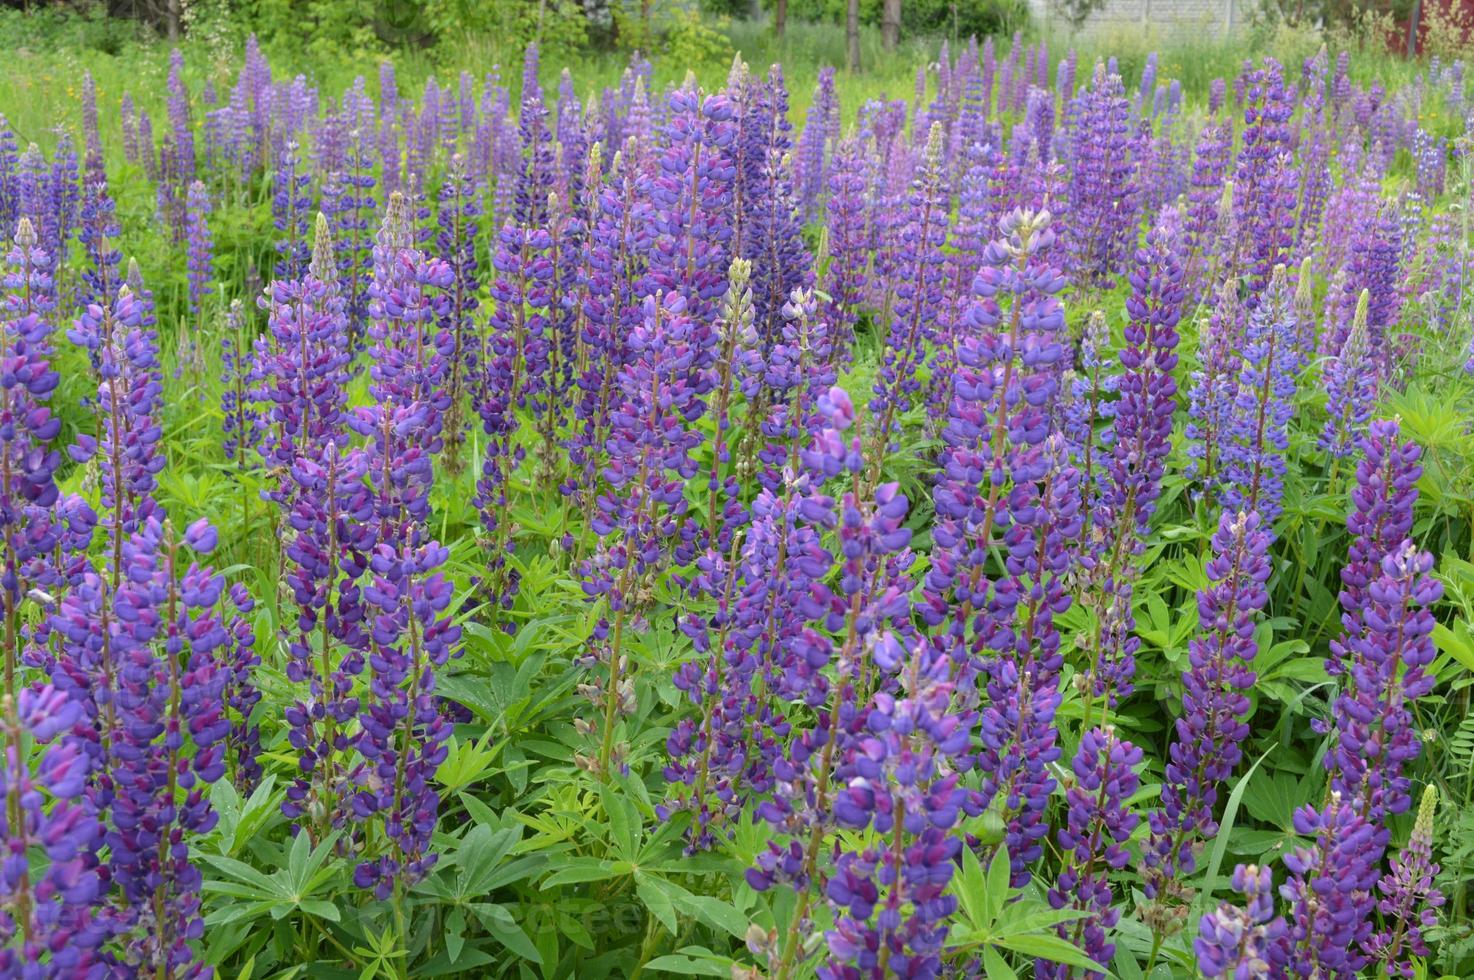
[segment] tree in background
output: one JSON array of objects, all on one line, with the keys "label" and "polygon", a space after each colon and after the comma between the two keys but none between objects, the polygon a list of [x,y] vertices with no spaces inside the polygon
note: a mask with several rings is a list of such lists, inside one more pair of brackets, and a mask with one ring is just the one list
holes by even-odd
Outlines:
[{"label": "tree in background", "polygon": [[852,73],[860,71],[861,66],[860,57],[859,34],[859,0],[847,0],[846,7],[846,53],[847,69]]},{"label": "tree in background", "polygon": [[887,52],[894,52],[899,40],[901,24],[901,0],[884,0],[881,28],[882,41],[883,49]]}]

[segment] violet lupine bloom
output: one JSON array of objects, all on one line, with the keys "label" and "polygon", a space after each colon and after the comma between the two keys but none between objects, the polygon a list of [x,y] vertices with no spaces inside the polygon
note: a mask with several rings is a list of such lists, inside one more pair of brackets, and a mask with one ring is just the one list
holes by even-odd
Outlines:
[{"label": "violet lupine bloom", "polygon": [[860,144],[854,138],[847,138],[836,145],[828,176],[828,201],[826,209],[829,261],[824,273],[825,290],[830,298],[829,309],[830,328],[833,332],[836,359],[849,360],[863,295],[865,291],[868,253],[865,189],[867,163]]},{"label": "violet lupine bloom", "polygon": [[[639,193],[635,168],[636,146],[632,139],[614,156],[610,181],[597,190],[597,204],[587,244],[585,264],[584,322],[577,341],[582,365],[575,378],[579,391],[574,407],[574,431],[567,443],[573,473],[564,488],[565,495],[576,496],[587,512],[598,495],[610,417],[616,398],[616,377],[627,356],[627,336],[641,320],[638,286],[644,275],[651,238],[649,232],[650,203]],[[577,543],[576,555],[583,557],[585,540]]]},{"label": "violet lupine bloom", "polygon": [[368,144],[356,130],[350,134],[341,168],[328,173],[324,180],[321,207],[330,223],[337,260],[340,289],[349,323],[350,351],[360,350],[368,312],[367,286],[371,275],[372,240],[371,235],[372,223],[377,204],[374,195],[373,162]]},{"label": "violet lupine bloom", "polygon": [[[1383,560],[1395,552],[1412,533],[1418,481],[1423,471],[1420,464],[1421,450],[1414,441],[1400,442],[1400,423],[1395,420],[1374,420],[1359,445],[1361,456],[1357,463],[1351,495],[1352,511],[1345,521],[1351,537],[1348,559],[1340,574],[1342,587],[1337,598],[1342,608],[1343,632],[1348,639],[1360,636],[1365,612],[1371,608],[1371,586],[1381,577]],[[1327,672],[1337,677],[1348,669],[1354,656],[1342,638],[1331,640],[1332,657],[1327,659]]]},{"label": "violet lupine bloom", "polygon": [[1282,508],[1283,484],[1289,440],[1289,423],[1292,416],[1302,358],[1298,347],[1299,327],[1292,295],[1284,267],[1278,266],[1255,309],[1249,311],[1236,393],[1227,429],[1221,433],[1222,477],[1220,497],[1226,510],[1257,511],[1266,528],[1272,527]]},{"label": "violet lupine bloom", "polygon": [[[756,181],[747,188],[753,194],[739,247],[742,255],[751,261],[757,349],[767,358],[784,324],[784,309],[795,290],[811,289],[814,284],[813,257],[803,239],[802,218],[794,198],[791,165],[788,161],[786,123],[773,122],[770,136],[762,142],[762,154]],[[774,120],[782,120],[786,111],[787,99],[776,67],[765,88],[772,94]]]},{"label": "violet lupine bloom", "polygon": [[1136,252],[1135,264],[1129,276],[1132,291],[1125,305],[1129,317],[1120,358],[1123,368],[1115,428],[1116,438],[1111,469],[1114,493],[1110,506],[1119,534],[1145,535],[1160,492],[1176,401],[1177,329],[1185,299],[1180,237],[1166,221],[1147,234],[1145,245]]},{"label": "violet lupine bloom", "polygon": [[1292,875],[1279,891],[1288,904],[1289,936],[1289,972],[1301,977],[1355,977],[1370,959],[1361,947],[1371,938],[1372,926],[1369,915],[1375,902],[1373,890],[1377,884],[1380,852],[1375,843],[1375,828],[1361,815],[1353,801],[1333,790],[1325,807],[1302,806],[1292,815],[1295,833],[1312,839],[1311,847],[1294,848],[1283,860]]},{"label": "violet lupine bloom", "polygon": [[1389,379],[1397,366],[1411,354],[1414,337],[1393,332],[1399,321],[1402,298],[1398,285],[1402,279],[1402,234],[1394,207],[1384,206],[1365,218],[1365,225],[1352,238],[1341,304],[1342,313],[1350,306],[1350,297],[1359,296],[1358,287],[1369,289],[1368,340],[1380,381]]},{"label": "violet lupine bloom", "polygon": [[79,215],[79,238],[87,258],[87,265],[82,272],[83,289],[80,298],[82,305],[109,303],[121,281],[119,270],[121,254],[114,244],[120,235],[115,203],[108,189],[106,175],[99,156],[95,159],[89,154],[88,166],[83,179],[81,205]]},{"label": "violet lupine bloom", "polygon": [[804,220],[811,220],[817,215],[825,190],[829,186],[828,169],[836,149],[840,118],[840,111],[834,83],[834,68],[826,66],[820,69],[813,99],[807,112],[805,125],[795,151],[796,193]]},{"label": "violet lupine bloom", "polygon": [[744,392],[748,400],[750,431],[757,446],[755,458],[750,461],[759,485],[776,491],[785,485],[785,471],[795,466],[795,455],[808,438],[816,421],[816,402],[836,382],[829,326],[820,313],[817,297],[811,289],[796,288],[780,311],[783,321],[762,367],[753,344],[745,344],[739,356],[743,363]]},{"label": "violet lupine bloom", "polygon": [[509,609],[519,581],[515,569],[506,568],[515,528],[507,518],[507,485],[526,453],[517,436],[520,411],[541,394],[546,378],[548,321],[550,317],[552,265],[547,256],[552,237],[542,229],[522,229],[509,222],[502,228],[492,260],[493,274],[490,292],[493,303],[476,405],[487,441],[477,488],[476,504],[489,545],[489,588],[491,600]]},{"label": "violet lupine bloom", "polygon": [[1012,466],[1013,486],[1007,503],[1005,576],[994,584],[987,614],[997,632],[988,638],[991,656],[982,663],[990,702],[981,713],[982,802],[1001,809],[1014,884],[1019,887],[1030,879],[1029,867],[1041,855],[1048,828],[1044,821],[1046,805],[1056,783],[1050,768],[1060,753],[1054,717],[1061,701],[1060,674],[1063,664],[1056,616],[1068,609],[1071,600],[1064,583],[1075,561],[1068,544],[1080,533],[1080,475],[1070,463],[1063,439],[1055,435],[1042,445],[1016,453]]},{"label": "violet lupine bloom", "polygon": [[42,243],[54,261],[59,264],[66,260],[72,233],[75,229],[80,196],[80,186],[77,154],[70,135],[62,132],[53,155],[50,167],[45,177],[45,210],[42,215]]},{"label": "violet lupine bloom", "polygon": [[1223,198],[1224,182],[1232,152],[1233,138],[1232,128],[1229,124],[1210,120],[1204,126],[1197,141],[1187,199],[1185,225],[1189,287],[1194,295],[1201,295],[1211,287],[1212,277],[1208,271],[1214,266],[1225,243],[1218,241],[1216,233],[1220,220],[1219,207]]},{"label": "violet lupine bloom", "polygon": [[916,394],[922,390],[929,346],[949,343],[949,339],[937,336],[937,321],[946,272],[945,246],[948,226],[949,204],[943,180],[941,150],[942,127],[938,122],[929,133],[921,165],[914,180],[906,211],[906,220],[899,237],[895,278],[887,288],[896,295],[895,309],[889,325],[879,373],[868,408],[876,420],[870,459],[870,483],[878,483],[885,455],[894,448],[902,417],[914,406]]},{"label": "violet lupine bloom", "polygon": [[472,321],[478,307],[479,269],[476,252],[482,206],[483,186],[471,175],[461,154],[451,156],[449,169],[439,192],[437,250],[449,266],[453,279],[447,299],[446,319],[440,327],[452,337],[446,385],[447,407],[445,457],[447,473],[457,477],[465,465],[460,452],[465,439],[464,409],[470,382],[479,366],[478,338]]},{"label": "violet lupine bloom", "polygon": [[1374,408],[1378,389],[1377,368],[1370,345],[1369,320],[1370,292],[1363,289],[1358,299],[1351,326],[1339,351],[1326,367],[1324,385],[1327,392],[1327,419],[1318,438],[1318,446],[1337,460],[1350,456]]},{"label": "violet lupine bloom", "polygon": [[108,762],[114,789],[107,840],[112,878],[132,912],[124,958],[137,971],[192,976],[200,972],[189,943],[203,936],[199,871],[189,860],[189,838],[209,831],[218,819],[206,796],[207,786],[225,774],[223,741],[231,728],[221,700],[226,678],[220,653],[229,636],[214,613],[224,589],[224,578],[192,562],[184,569],[185,552],[203,555],[214,549],[217,533],[202,519],[180,536],[150,517],[123,545],[125,575],[117,587],[113,605],[119,626],[112,638],[112,654],[119,665],[114,740]]},{"label": "violet lupine bloom", "polygon": [[[606,491],[599,496],[591,524],[601,540],[596,554],[580,566],[579,574],[586,597],[606,601],[606,611],[595,630],[590,657],[607,665],[608,679],[583,685],[584,692],[604,713],[597,757],[580,757],[580,764],[601,774],[613,766],[624,768],[625,749],[615,741],[617,718],[633,709],[634,690],[623,635],[632,617],[641,614],[641,595],[664,566],[690,561],[684,484],[699,471],[692,454],[703,438],[691,425],[705,411],[693,340],[696,331],[679,294],[660,301],[648,296],[642,306],[643,320],[628,339],[630,358],[618,373],[618,403],[611,414],[607,448]],[[579,726],[587,735],[599,731],[601,725],[580,719]]]},{"label": "violet lupine bloom", "polygon": [[49,356],[53,349],[52,338],[53,317],[57,299],[53,271],[55,264],[54,257],[46,252],[31,220],[23,216],[17,223],[13,246],[5,257],[6,269],[0,284],[4,291],[0,306],[0,316],[16,324],[15,330],[26,335],[26,343],[40,356]]},{"label": "violet lupine bloom", "polygon": [[302,168],[297,142],[289,140],[281,154],[276,157],[272,181],[273,191],[271,208],[274,226],[280,236],[275,243],[276,251],[275,278],[279,280],[296,280],[305,277],[313,246],[308,237],[312,201],[310,172]]},{"label": "violet lupine bloom", "polygon": [[1242,756],[1242,744],[1249,731],[1244,717],[1250,707],[1247,693],[1256,680],[1250,665],[1258,649],[1254,635],[1258,614],[1269,600],[1266,586],[1271,570],[1267,554],[1272,539],[1255,513],[1223,514],[1211,541],[1213,553],[1205,569],[1209,583],[1197,596],[1201,634],[1189,642],[1189,668],[1184,674],[1183,708],[1177,718],[1165,772],[1162,808],[1149,814],[1150,840],[1143,850],[1145,890],[1151,898],[1175,897],[1178,879],[1195,869],[1194,843],[1212,837],[1218,828],[1213,815],[1221,784],[1232,774]]},{"label": "violet lupine bloom", "polygon": [[[97,949],[108,932],[96,906],[102,889],[95,856],[102,839],[102,827],[83,799],[90,762],[78,740],[67,733],[83,722],[83,707],[48,685],[0,694],[0,741],[4,747],[0,765],[0,838],[8,858],[0,888],[0,973],[11,978],[100,976],[105,964]],[[45,852],[47,862],[44,872],[26,868],[31,850]],[[46,745],[39,753],[31,746]]]},{"label": "violet lupine bloom", "polygon": [[[1141,785],[1136,771],[1143,761],[1143,750],[1118,737],[1110,726],[1085,731],[1071,767],[1076,780],[1066,793],[1068,812],[1066,823],[1056,834],[1065,859],[1056,884],[1047,893],[1052,908],[1068,908],[1087,913],[1084,918],[1057,926],[1057,932],[1097,963],[1111,963],[1115,945],[1106,939],[1106,933],[1119,919],[1119,910],[1112,908],[1113,894],[1108,876],[1126,866],[1129,856],[1126,846],[1140,818],[1127,808],[1126,802]],[[1035,971],[1040,980],[1063,980],[1074,975],[1070,968],[1043,959],[1036,961]],[[1086,972],[1081,975],[1092,979],[1104,976],[1100,973]]]},{"label": "violet lupine bloom", "polygon": [[389,849],[355,866],[354,881],[359,888],[371,888],[381,901],[423,879],[439,856],[430,851],[430,840],[437,823],[439,796],[432,783],[437,769],[444,760],[451,727],[434,694],[434,671],[457,654],[461,631],[447,613],[453,597],[453,585],[440,570],[450,553],[436,541],[418,545],[406,542],[397,549],[381,542],[368,557],[367,579],[361,592],[367,621],[371,693],[358,717],[363,731],[356,744],[368,770],[350,805],[357,820],[380,820]]},{"label": "violet lupine bloom", "polygon": [[1269,868],[1241,864],[1236,866],[1231,881],[1232,890],[1244,897],[1243,907],[1228,901],[1220,903],[1218,909],[1203,916],[1194,943],[1197,966],[1202,975],[1213,980],[1255,980],[1259,978],[1284,976],[1288,957],[1288,926],[1283,918],[1275,915],[1272,876]]},{"label": "violet lupine bloom", "polygon": [[1134,161],[1130,153],[1129,108],[1121,79],[1097,63],[1091,86],[1075,96],[1072,113],[1074,121],[1069,198],[1071,203],[1071,227],[1066,237],[1073,249],[1069,271],[1082,285],[1109,286],[1125,265],[1136,236],[1137,213],[1133,187]]},{"label": "violet lupine bloom", "polygon": [[245,336],[245,317],[240,299],[232,300],[226,316],[225,335],[222,341],[221,407],[223,440],[222,446],[226,459],[236,463],[239,471],[246,467],[247,452],[259,444],[258,416],[252,393],[253,366]]},{"label": "violet lupine bloom", "polygon": [[354,680],[363,670],[369,652],[362,587],[359,582],[374,546],[373,498],[365,482],[370,462],[365,452],[329,442],[317,452],[298,456],[292,463],[293,492],[287,522],[294,533],[284,548],[284,577],[297,608],[296,623],[287,640],[286,679],[307,689],[285,709],[289,743],[298,753],[299,776],[286,791],[283,813],[321,838],[348,816],[347,801],[354,791],[349,756],[359,737],[352,726],[360,707]]},{"label": "violet lupine bloom", "polygon": [[1082,512],[1081,542],[1088,542],[1094,539],[1093,521],[1097,505],[1108,489],[1108,474],[1104,464],[1109,461],[1114,438],[1115,396],[1119,386],[1119,375],[1107,371],[1113,350],[1109,329],[1104,312],[1096,309],[1088,318],[1081,339],[1075,368],[1062,375],[1054,425],[1066,441],[1072,461],[1081,474]]},{"label": "violet lupine bloom", "polygon": [[[203,330],[204,299],[214,291],[211,282],[213,276],[213,239],[208,220],[211,209],[209,194],[202,182],[196,181],[189,186],[186,209],[187,265],[190,308],[195,317],[196,328]],[[193,342],[200,342],[197,336]]]},{"label": "violet lupine bloom", "polygon": [[946,893],[963,841],[953,829],[961,817],[979,812],[971,794],[959,785],[955,759],[967,751],[971,714],[954,710],[950,657],[924,638],[916,640],[908,663],[901,642],[888,634],[875,645],[875,665],[887,672],[898,669],[898,693],[878,692],[867,709],[848,756],[835,773],[844,784],[832,804],[836,824],[848,830],[871,832],[873,844],[860,850],[840,850],[825,895],[836,908],[834,928],[826,934],[831,959],[819,969],[819,977],[832,980],[857,976],[939,977],[949,918],[957,906],[957,898]]},{"label": "violet lupine bloom", "polygon": [[[17,136],[5,116],[0,113],[0,229],[10,229],[21,216],[17,183],[19,160]],[[125,144],[129,132],[130,104],[125,93],[123,115]]]},{"label": "violet lupine bloom", "polygon": [[687,661],[676,673],[673,683],[701,708],[699,717],[684,717],[666,740],[670,762],[664,773],[674,792],[664,812],[679,808],[692,811],[694,824],[688,835],[691,850],[710,848],[715,842],[714,826],[738,816],[748,799],[771,788],[773,764],[789,722],[759,695],[769,689],[785,699],[801,700],[811,692],[807,675],[813,665],[801,658],[808,620],[834,604],[824,580],[834,565],[834,556],[821,544],[824,527],[804,516],[818,496],[816,474],[785,469],[793,479],[781,495],[765,488],[752,503],[752,520],[742,540],[740,557],[733,568],[715,551],[700,560],[695,585],[717,595],[717,612],[709,618],[692,615],[682,625],[705,662]]},{"label": "violet lupine bloom", "polygon": [[1335,704],[1335,742],[1326,757],[1332,791],[1337,791],[1372,824],[1377,845],[1374,857],[1379,858],[1388,837],[1387,818],[1405,811],[1411,804],[1410,779],[1403,768],[1420,753],[1420,739],[1413,714],[1413,703],[1432,690],[1436,679],[1429,671],[1435,653],[1432,635],[1434,619],[1428,608],[1442,597],[1442,583],[1430,575],[1434,557],[1404,540],[1380,560],[1380,577],[1370,582],[1360,603],[1346,609],[1347,636],[1332,650],[1346,665],[1346,683]]},{"label": "violet lupine bloom", "polygon": [[1264,58],[1262,68],[1249,72],[1245,97],[1245,129],[1234,181],[1234,212],[1242,242],[1249,251],[1239,254],[1239,267],[1248,279],[1251,308],[1277,265],[1287,263],[1294,237],[1298,179],[1294,171],[1293,135],[1289,123],[1294,111],[1294,98],[1284,82],[1281,66],[1272,58]]},{"label": "violet lupine bloom", "polygon": [[698,372],[710,371],[715,354],[714,324],[726,289],[732,237],[731,192],[738,173],[733,161],[733,145],[738,136],[733,105],[726,96],[718,94],[701,99],[696,92],[684,89],[671,93],[664,154],[660,156],[647,193],[654,207],[653,224],[655,239],[641,291],[646,296],[679,294],[685,303],[684,315],[690,318],[691,349]]},{"label": "violet lupine bloom", "polygon": [[[858,702],[859,690],[867,685],[874,653],[884,641],[891,654],[887,671],[899,666],[905,648],[893,639],[882,640],[883,631],[903,625],[908,614],[910,531],[902,525],[909,505],[895,483],[884,484],[867,497],[861,486],[865,465],[860,436],[848,433],[854,424],[854,407],[847,393],[836,386],[817,402],[822,421],[812,443],[799,454],[803,467],[817,479],[844,478],[847,489],[840,498],[815,494],[800,505],[799,516],[814,527],[837,531],[841,561],[835,603],[816,591],[813,608],[801,611],[805,618],[828,620],[832,613],[842,624],[843,643],[836,643],[826,630],[803,626],[792,638],[787,654],[792,665],[781,686],[785,699],[808,706],[814,722],[791,739],[773,764],[776,783],[771,798],[760,804],[756,814],[778,835],[745,874],[749,885],[763,892],[782,882],[798,891],[799,901],[788,935],[764,946],[771,967],[796,964],[804,931],[811,928],[810,906],[824,893],[830,869],[820,864],[838,817],[837,766],[850,758],[868,716]],[[833,675],[824,670],[832,661]]]},{"label": "violet lupine bloom", "polygon": [[319,214],[314,258],[302,280],[275,281],[259,301],[268,314],[266,341],[258,346],[251,372],[255,399],[262,407],[255,439],[265,467],[273,484],[263,494],[284,505],[292,493],[291,470],[299,458],[321,459],[327,445],[344,442],[347,419],[347,390],[351,355],[348,345],[348,324],[332,261],[332,247],[325,218]]},{"label": "violet lupine bloom", "polygon": [[999,239],[987,245],[972,289],[976,299],[966,316],[957,348],[958,368],[954,377],[947,421],[943,429],[942,473],[933,496],[938,516],[930,569],[924,583],[920,615],[931,626],[949,622],[958,662],[987,659],[980,645],[992,632],[989,557],[997,533],[1008,527],[1003,504],[1015,487],[1022,505],[1033,506],[1029,486],[1042,477],[1041,448],[1049,429],[1049,405],[1057,390],[1064,314],[1056,295],[1066,282],[1052,261],[1055,242],[1048,212],[1015,211],[1003,220]]},{"label": "violet lupine bloom", "polygon": [[189,93],[182,77],[183,67],[183,56],[179,49],[171,50],[167,86],[169,94],[167,105],[176,171],[176,176],[180,183],[193,182],[196,174],[196,159]]},{"label": "violet lupine bloom", "polygon": [[99,419],[97,435],[79,434],[69,453],[77,463],[96,457],[104,512],[101,522],[108,534],[114,584],[120,572],[125,538],[140,529],[159,509],[152,495],[166,462],[161,446],[162,385],[156,332],[151,328],[148,307],[125,286],[109,307],[90,306],[67,336],[95,356],[99,367],[96,408]]},{"label": "violet lupine bloom", "polygon": [[542,93],[533,76],[532,84],[523,89],[518,119],[520,134],[521,157],[515,174],[514,206],[511,217],[519,229],[545,228],[548,220],[548,195],[554,188],[556,180],[556,162],[553,147],[553,138],[547,124],[548,111],[542,99]]},{"label": "violet lupine bloom", "polygon": [[1364,949],[1382,967],[1386,976],[1414,977],[1418,974],[1412,957],[1430,957],[1425,935],[1437,922],[1437,909],[1444,904],[1444,896],[1434,884],[1440,866],[1432,861],[1433,825],[1437,802],[1436,788],[1431,784],[1425,787],[1415,823],[1408,842],[1392,863],[1391,869],[1376,885],[1383,896],[1377,903],[1385,925],[1365,942]]},{"label": "violet lupine bloom", "polygon": [[443,420],[448,406],[444,383],[454,338],[442,327],[448,308],[446,293],[455,280],[450,266],[439,258],[428,258],[411,246],[411,232],[402,194],[392,194],[374,250],[373,280],[369,290],[372,345],[369,390],[376,404],[355,409],[349,416],[349,428],[372,441],[371,480],[377,497],[376,508],[380,542],[418,542],[416,529],[427,518],[433,477],[432,460],[442,447]]},{"label": "violet lupine bloom", "polygon": [[1132,291],[1126,302],[1128,320],[1119,357],[1124,369],[1120,379],[1109,459],[1099,497],[1091,503],[1084,600],[1095,611],[1098,626],[1090,648],[1092,697],[1104,696],[1109,705],[1134,690],[1136,636],[1131,612],[1135,556],[1141,551],[1161,489],[1176,404],[1177,326],[1185,297],[1179,235],[1173,221],[1175,210],[1166,210],[1163,223],[1149,232],[1130,274]]},{"label": "violet lupine bloom", "polygon": [[1190,462],[1188,475],[1199,481],[1206,492],[1214,491],[1224,478],[1224,453],[1232,422],[1239,387],[1240,359],[1246,324],[1244,311],[1238,294],[1239,282],[1231,277],[1222,284],[1217,301],[1208,320],[1199,332],[1196,370],[1191,373],[1192,386],[1189,397],[1189,420],[1186,427]]},{"label": "violet lupine bloom", "polygon": [[230,586],[222,603],[220,617],[227,627],[228,639],[222,658],[226,678],[222,697],[231,724],[225,739],[226,762],[233,783],[243,794],[248,794],[258,782],[262,773],[260,762],[260,727],[252,722],[252,712],[262,696],[253,679],[253,670],[261,664],[261,658],[255,648],[256,636],[249,617],[255,608],[255,601],[244,584],[237,582]]},{"label": "violet lupine bloom", "polygon": [[[61,456],[48,445],[60,433],[61,421],[44,406],[59,383],[60,375],[51,368],[50,325],[42,308],[32,302],[32,287],[50,279],[39,271],[43,262],[29,219],[21,218],[16,235],[16,247],[9,253],[9,268],[0,284],[4,289],[0,349],[5,369],[0,376],[0,473],[5,481],[0,487],[0,521],[7,539],[5,575],[8,579],[18,571],[9,563],[20,561],[9,540],[25,519],[23,512],[30,506],[49,507],[58,496],[53,477]],[[18,583],[8,580],[3,586],[9,612],[14,610],[9,604]]]}]

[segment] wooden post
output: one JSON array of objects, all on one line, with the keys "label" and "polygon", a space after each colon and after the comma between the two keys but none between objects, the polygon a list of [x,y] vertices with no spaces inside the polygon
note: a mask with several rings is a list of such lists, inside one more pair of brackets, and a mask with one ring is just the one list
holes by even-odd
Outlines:
[{"label": "wooden post", "polygon": [[847,66],[848,72],[857,73],[861,70],[860,55],[859,7],[859,0],[847,0],[846,9],[846,32]]}]

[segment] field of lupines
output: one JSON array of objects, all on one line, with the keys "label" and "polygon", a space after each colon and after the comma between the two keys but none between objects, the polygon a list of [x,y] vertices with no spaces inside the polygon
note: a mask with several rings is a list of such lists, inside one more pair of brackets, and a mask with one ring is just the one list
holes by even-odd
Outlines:
[{"label": "field of lupines", "polygon": [[[157,107],[81,82],[80,131],[52,135],[48,155],[0,125],[0,221],[11,241],[3,282],[0,466],[5,658],[0,977],[880,977],[1427,977],[1471,975],[1474,800],[1474,458],[1466,83],[1462,63],[1430,64],[1394,92],[1325,51],[1299,66],[1263,59],[1197,93],[1147,67],[1139,80],[1017,41],[970,45],[918,69],[915,94],[841,114],[835,72],[823,70],[806,112],[791,113],[782,69],[734,66],[725,88],[661,87],[638,58],[615,89],[543,91],[537,51],[516,71],[402,94],[390,65],[341,94],[274,71],[252,43],[229,83],[191,86],[179,57]],[[130,233],[167,238],[172,265],[151,269],[127,260]]]}]

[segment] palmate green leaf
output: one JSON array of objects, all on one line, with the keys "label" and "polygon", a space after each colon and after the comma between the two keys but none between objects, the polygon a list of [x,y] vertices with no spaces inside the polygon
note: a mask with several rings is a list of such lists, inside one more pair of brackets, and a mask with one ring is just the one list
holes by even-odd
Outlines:
[{"label": "palmate green leaf", "polygon": [[986,881],[986,897],[984,905],[987,923],[995,922],[1010,894],[1011,861],[1006,848],[1000,846],[996,850],[988,869]]},{"label": "palmate green leaf", "polygon": [[991,945],[983,949],[982,954],[984,969],[987,980],[1018,980],[1018,975],[999,952]]},{"label": "palmate green leaf", "polygon": [[1081,969],[1104,973],[1107,968],[1086,956],[1076,945],[1056,935],[1048,933],[1023,933],[997,937],[997,945],[1034,958],[1039,958],[1076,967]]},{"label": "palmate green leaf", "polygon": [[503,905],[492,903],[473,903],[468,907],[477,920],[496,941],[517,955],[536,963],[543,962],[542,954],[520,925],[511,911]]},{"label": "palmate green leaf", "polygon": [[465,975],[466,971],[479,967],[488,966],[496,962],[496,957],[476,946],[468,946],[453,960],[447,951],[443,951],[424,963],[414,966],[413,977],[433,977],[455,975]]},{"label": "palmate green leaf", "polygon": [[733,960],[728,957],[722,957],[702,947],[688,946],[673,954],[668,954],[657,957],[645,964],[645,970],[683,975],[728,977],[732,975]]},{"label": "palmate green leaf", "polygon": [[548,864],[556,870],[541,882],[544,888],[550,888],[565,884],[575,884],[606,880],[631,874],[635,866],[626,861],[613,861],[605,859],[578,857],[560,857],[552,859]]},{"label": "palmate green leaf", "polygon": [[604,812],[607,817],[611,843],[615,854],[625,861],[635,861],[640,857],[639,846],[642,827],[637,807],[615,787],[607,784],[601,784],[599,790]]},{"label": "palmate green leaf", "polygon": [[673,935],[677,932],[677,919],[674,905],[666,887],[670,884],[662,879],[637,871],[635,875],[636,892],[647,910]]}]

